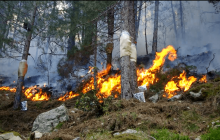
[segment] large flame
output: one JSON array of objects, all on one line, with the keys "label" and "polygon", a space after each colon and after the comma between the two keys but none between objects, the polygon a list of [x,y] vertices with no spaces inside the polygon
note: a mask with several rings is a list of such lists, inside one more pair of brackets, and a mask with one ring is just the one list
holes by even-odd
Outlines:
[{"label": "large flame", "polygon": [[0,90],[4,90],[12,92],[16,92],[16,88],[12,88],[5,86],[1,87],[0,86]]},{"label": "large flame", "polygon": [[36,86],[32,86],[32,87],[27,88],[24,93],[27,98],[32,100],[33,101],[38,101],[49,100],[49,97],[47,93],[46,92],[42,92],[42,89]]},{"label": "large flame", "polygon": [[186,73],[183,69],[183,71],[178,78],[179,81],[177,82],[173,81],[173,80],[168,82],[165,87],[165,92],[166,92],[163,96],[163,97],[170,98],[174,96],[175,94],[176,96],[176,92],[182,90],[185,92],[185,91],[189,90],[190,86],[191,88],[192,83],[193,83],[198,79],[193,76],[191,76],[188,78],[186,77]]},{"label": "large flame", "polygon": [[156,76],[155,74],[158,72],[163,65],[165,61],[165,57],[169,54],[168,59],[172,61],[174,61],[177,57],[176,51],[172,45],[169,45],[160,52],[156,52],[155,60],[153,60],[153,64],[149,69],[145,70],[139,70],[138,68],[137,73],[137,75],[138,79],[137,77],[138,85],[140,86],[144,85],[148,86],[153,83],[158,81],[159,80]]}]

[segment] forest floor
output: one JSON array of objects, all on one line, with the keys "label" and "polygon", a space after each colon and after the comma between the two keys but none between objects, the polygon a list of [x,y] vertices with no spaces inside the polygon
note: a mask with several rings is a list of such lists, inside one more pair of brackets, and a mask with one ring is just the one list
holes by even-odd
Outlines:
[{"label": "forest floor", "polygon": [[[205,88],[208,96],[198,101],[193,100],[188,96],[188,92],[182,94],[185,95],[179,100],[168,102],[166,98],[161,97],[157,103],[153,103],[147,99],[156,93],[147,91],[145,94],[146,102],[140,102],[136,99],[128,100],[124,100],[114,99],[108,106],[108,110],[98,117],[93,111],[88,112],[77,109],[75,107],[76,102],[79,97],[70,99],[64,102],[55,100],[41,101],[33,101],[26,99],[23,95],[22,101],[27,100],[28,107],[28,111],[13,110],[14,93],[6,91],[0,91],[0,96],[1,100],[0,105],[0,134],[6,132],[15,131],[21,134],[21,139],[26,139],[30,136],[33,123],[35,119],[39,114],[57,107],[64,103],[67,108],[71,110],[75,110],[75,113],[70,113],[70,120],[61,124],[57,130],[44,135],[41,139],[67,140],[79,137],[86,139],[95,139],[99,140],[114,139],[129,139],[133,140],[137,139],[147,139],[146,135],[150,135],[158,139],[194,139],[205,134],[209,133],[213,121],[215,125],[220,124],[220,80],[213,80],[202,84],[199,83],[193,84],[191,88],[193,91]],[[113,136],[113,133],[120,132],[129,129],[134,129],[138,131],[143,131],[143,133],[130,136],[131,135],[121,136]],[[217,129],[219,135],[220,129]]]}]

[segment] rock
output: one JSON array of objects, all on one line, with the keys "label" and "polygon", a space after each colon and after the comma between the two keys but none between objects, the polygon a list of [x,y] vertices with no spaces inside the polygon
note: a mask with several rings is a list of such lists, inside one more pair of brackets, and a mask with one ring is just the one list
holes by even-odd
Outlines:
[{"label": "rock", "polygon": [[214,127],[215,129],[220,128],[220,125],[215,125]]},{"label": "rock", "polygon": [[23,140],[18,136],[13,136],[13,137],[8,140]]},{"label": "rock", "polygon": [[81,140],[81,138],[79,137],[77,137],[72,140]]},{"label": "rock", "polygon": [[149,100],[153,102],[154,103],[156,103],[157,102],[159,98],[158,94],[155,94],[155,95],[149,98]]},{"label": "rock", "polygon": [[128,129],[128,130],[122,132],[122,134],[126,134],[137,133],[137,131],[132,129]]},{"label": "rock", "polygon": [[190,94],[191,97],[195,100],[199,100],[204,99],[205,96],[202,95],[202,90],[205,88],[201,88],[199,92],[197,93],[191,91]]},{"label": "rock", "polygon": [[118,132],[113,134],[114,136],[122,134],[126,134],[139,133],[135,130],[131,129],[126,129],[128,130],[121,132],[123,133]]},{"label": "rock", "polygon": [[69,116],[67,108],[66,109],[65,105],[62,105],[58,107],[49,111],[42,113],[39,115],[38,115],[33,124],[32,131],[39,131],[37,132],[45,133],[49,132],[59,124],[59,122],[63,122],[68,120],[69,118]]},{"label": "rock", "polygon": [[143,92],[147,90],[147,89],[146,85],[142,85],[144,86],[140,86],[138,87],[139,91],[139,92]]},{"label": "rock", "polygon": [[122,134],[118,132],[116,133],[112,134],[115,136]]},{"label": "rock", "polygon": [[22,140],[19,136],[15,136],[13,132],[9,133],[1,134],[0,136],[0,140]]},{"label": "rock", "polygon": [[194,140],[201,140],[201,136],[199,136]]},{"label": "rock", "polygon": [[34,131],[35,135],[35,138],[40,138],[44,135],[43,134],[37,131]]},{"label": "rock", "polygon": [[180,94],[178,95],[176,95],[169,99],[167,100],[170,101],[174,101],[179,99],[183,96]]},{"label": "rock", "polygon": [[144,92],[141,92],[133,94],[134,98],[135,98],[142,102],[146,102],[145,99]]},{"label": "rock", "polygon": [[190,107],[188,107],[186,108],[190,110]]}]

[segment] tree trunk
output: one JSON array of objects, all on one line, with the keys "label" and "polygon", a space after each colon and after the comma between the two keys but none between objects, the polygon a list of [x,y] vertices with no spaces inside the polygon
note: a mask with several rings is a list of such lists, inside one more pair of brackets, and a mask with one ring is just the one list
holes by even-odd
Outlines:
[{"label": "tree trunk", "polygon": [[[135,36],[135,42],[138,42],[137,41],[139,30],[139,26],[141,15],[142,7],[143,1],[140,1],[139,10],[138,8],[139,13],[138,16],[136,15],[134,16],[137,16],[137,18],[135,22],[135,31],[136,29]],[[135,14],[136,14],[136,13],[135,12]],[[137,43],[135,43],[135,44],[136,44]]]},{"label": "tree trunk", "polygon": [[148,56],[148,50],[147,37],[146,33],[147,31],[147,24],[146,11],[146,7],[147,7],[145,2],[145,41],[146,53]]},{"label": "tree trunk", "polygon": [[173,9],[173,5],[171,0],[171,5],[173,17],[174,29],[177,42],[178,42],[178,37],[176,25],[175,14]]},{"label": "tree trunk", "polygon": [[[123,58],[122,56],[120,60],[121,70],[121,98],[124,99],[128,99],[132,98],[131,86],[130,81],[130,56],[123,56]],[[130,14],[130,9],[134,9],[132,8],[133,6],[133,1],[124,1],[124,7],[123,11],[124,15],[124,30],[128,31],[129,32],[131,27],[133,26],[130,24],[132,21],[132,17],[134,17],[130,15],[131,13]]]},{"label": "tree trunk", "polygon": [[[28,31],[27,34],[24,48],[23,52],[22,59],[27,60],[29,51],[30,44],[33,30],[33,26],[34,26],[35,19],[37,8],[37,6],[35,6],[33,13],[32,19],[31,23],[32,29],[29,33]],[[24,76],[20,76],[19,78],[18,76],[17,87],[14,100],[14,104],[13,108],[15,109],[19,109],[21,106],[21,100],[22,88],[24,81]]]},{"label": "tree trunk", "polygon": [[94,48],[94,88],[96,91],[97,87],[97,76],[96,78],[97,74],[97,63],[96,65],[97,57],[97,21],[95,24],[95,29],[94,34],[92,40],[92,41]]},{"label": "tree trunk", "polygon": [[[136,66],[136,62],[134,61],[130,61],[130,76],[131,92],[132,94],[136,93],[137,85],[137,77]],[[129,32],[132,38],[133,38],[132,43],[133,43],[135,44],[135,48],[137,43],[136,40],[137,36],[136,35],[138,34],[135,34],[139,31],[135,30],[139,28],[140,27],[135,28],[135,16],[134,3],[130,3],[132,4],[131,7],[130,11],[131,23],[130,21],[131,26],[129,28]],[[140,12],[139,14],[140,17]],[[140,9],[138,10],[140,11]],[[141,4],[142,6],[142,3]],[[138,23],[139,25],[139,22]]]},{"label": "tree trunk", "polygon": [[112,51],[114,46],[113,42],[114,26],[114,8],[110,9],[107,13],[108,25],[108,37],[110,44],[109,42],[106,49],[107,55],[107,60],[106,69],[108,65],[111,65],[112,57]]},{"label": "tree trunk", "polygon": [[159,1],[155,1],[155,12],[154,27],[153,40],[152,51],[153,53],[157,52],[157,42],[158,28],[158,20],[159,6]]},{"label": "tree trunk", "polygon": [[183,21],[184,23],[183,19],[184,21],[183,16],[183,11],[182,6],[182,2],[180,0],[180,13],[181,27],[181,31],[183,42],[185,42],[184,28]]}]

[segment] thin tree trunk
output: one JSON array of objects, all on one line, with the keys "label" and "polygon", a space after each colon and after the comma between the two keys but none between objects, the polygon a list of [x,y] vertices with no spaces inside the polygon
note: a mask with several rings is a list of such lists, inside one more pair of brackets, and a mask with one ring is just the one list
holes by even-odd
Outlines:
[{"label": "thin tree trunk", "polygon": [[[31,25],[32,26],[32,30],[29,32],[27,32],[27,34],[24,48],[23,52],[22,59],[27,60],[29,51],[30,44],[33,30],[33,28],[35,20],[36,13],[37,9],[37,6],[35,6],[33,13]],[[20,108],[21,106],[21,100],[22,88],[24,81],[24,76],[20,76],[19,78],[18,76],[17,86],[14,100],[14,104],[13,108],[16,109]]]},{"label": "thin tree trunk", "polygon": [[172,1],[171,0],[171,5],[173,17],[174,29],[177,42],[178,42],[178,36],[176,26],[175,13],[174,13]]},{"label": "thin tree trunk", "polygon": [[[130,61],[130,70],[131,78],[130,76],[131,92],[132,94],[136,93],[137,85],[137,78],[136,65],[136,61]],[[131,26],[129,28],[129,32],[131,36],[133,39],[132,43],[134,43],[136,48],[136,41],[137,36],[136,35],[137,32],[135,26],[135,14],[134,7],[134,3],[130,3],[132,4],[131,7],[130,11],[131,23],[130,21]],[[137,28],[138,30],[138,27]]]},{"label": "thin tree trunk", "polygon": [[[137,20],[135,24],[135,30],[137,31],[135,33],[136,35],[135,36],[136,38],[135,38],[135,42],[137,42],[138,34],[139,33],[139,23],[140,23],[140,18],[141,18],[142,4],[143,4],[143,1],[140,1],[139,10],[138,11],[139,11],[139,13],[137,18]],[[137,14],[135,13],[135,14]],[[136,15],[135,15],[136,16]],[[136,43],[135,44],[136,44]]]},{"label": "thin tree trunk", "polygon": [[94,35],[92,41],[94,48],[94,88],[96,91],[97,87],[97,76],[96,78],[97,74],[97,63],[96,65],[97,57],[97,21],[95,24],[95,30]]},{"label": "thin tree trunk", "polygon": [[155,12],[154,27],[153,40],[152,51],[153,53],[157,52],[157,42],[158,28],[158,20],[159,6],[159,1],[155,1]]},{"label": "thin tree trunk", "polygon": [[183,16],[182,2],[180,0],[180,13],[181,27],[181,31],[183,42],[186,42],[184,41],[185,39],[184,30],[183,19],[184,21]]},{"label": "thin tree trunk", "polygon": [[146,11],[146,7],[147,7],[145,2],[145,41],[146,53],[148,56],[148,50],[147,37],[146,33],[147,31],[147,24]]},{"label": "thin tree trunk", "polygon": [[[130,56],[123,56],[123,58],[122,56],[120,60],[121,70],[121,98],[124,99],[128,99],[132,98],[131,86],[130,81]],[[131,1],[124,1],[124,7],[123,11],[124,15],[124,30],[128,31],[129,32],[131,24],[130,24],[132,21],[132,16],[130,14],[130,9],[134,9],[132,8],[133,6],[133,2]]]},{"label": "thin tree trunk", "polygon": [[112,52],[114,45],[113,41],[114,29],[114,8],[110,9],[107,13],[108,23],[108,39],[110,40],[110,44],[109,42],[108,45],[106,49],[107,55],[107,60],[106,69],[108,65],[111,65],[112,59]]}]

